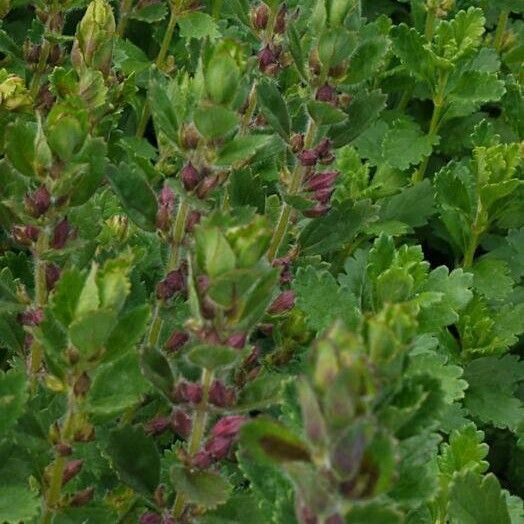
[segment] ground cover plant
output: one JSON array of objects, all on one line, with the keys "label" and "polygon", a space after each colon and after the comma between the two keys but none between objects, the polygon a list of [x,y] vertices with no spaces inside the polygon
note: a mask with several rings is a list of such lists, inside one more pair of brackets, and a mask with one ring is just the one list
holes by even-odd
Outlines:
[{"label": "ground cover plant", "polygon": [[520,524],[524,523],[524,284],[523,84],[524,29],[522,0],[201,0],[38,0],[0,0],[0,523],[281,524]]}]

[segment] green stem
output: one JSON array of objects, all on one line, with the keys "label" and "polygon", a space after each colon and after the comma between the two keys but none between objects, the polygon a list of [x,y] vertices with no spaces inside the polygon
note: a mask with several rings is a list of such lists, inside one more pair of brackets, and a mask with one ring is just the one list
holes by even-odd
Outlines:
[{"label": "green stem", "polygon": [[[163,38],[159,52],[155,61],[156,66],[160,69],[164,67],[167,54],[172,38],[174,30],[176,25],[178,12],[175,8],[175,6],[171,4],[170,17],[166,31]],[[140,138],[144,135],[150,115],[150,108],[146,97],[138,125],[136,130],[135,137]]]},{"label": "green stem", "polygon": [[254,81],[248,97],[248,104],[246,109],[242,117],[240,129],[239,134],[244,135],[247,131],[255,110],[257,98],[256,93],[257,82]]},{"label": "green stem", "polygon": [[175,220],[173,236],[170,254],[167,266],[167,272],[171,271],[177,268],[179,260],[180,247],[184,239],[186,223],[189,212],[189,204],[183,200],[180,203]]},{"label": "green stem", "polygon": [[[41,308],[45,306],[47,298],[46,268],[46,264],[42,257],[49,247],[49,236],[45,228],[42,228],[34,249],[34,283],[35,287],[34,304],[34,308]],[[30,365],[30,370],[31,390],[35,392],[37,381],[37,374],[41,367],[43,358],[43,348],[39,341],[34,340],[31,346]]]},{"label": "green stem", "polygon": [[132,6],[133,0],[122,0],[120,4],[120,15],[116,31],[118,36],[123,37],[127,26],[128,21]]},{"label": "green stem", "polygon": [[473,264],[474,258],[478,245],[479,237],[478,233],[473,232],[469,242],[468,246],[464,255],[463,266],[464,269],[470,268]]},{"label": "green stem", "polygon": [[436,15],[436,11],[433,9],[428,9],[427,13],[425,25],[425,36],[426,40],[430,42],[433,38],[435,28],[435,24],[437,19]]},{"label": "green stem", "polygon": [[494,39],[494,46],[497,52],[501,51],[504,39],[504,36],[509,18],[509,10],[502,10],[499,17],[496,31]]},{"label": "green stem", "polygon": [[[202,399],[196,409],[193,420],[192,429],[188,444],[188,454],[193,455],[198,452],[201,446],[206,426],[208,401],[209,390],[213,379],[213,372],[203,368],[201,379],[202,389]],[[180,518],[184,511],[186,503],[185,494],[178,492],[175,499],[172,512],[175,518]]]},{"label": "green stem", "polygon": [[[434,105],[433,112],[428,133],[431,143],[437,134],[439,129],[443,106],[444,106],[445,92],[449,76],[449,73],[444,73],[440,78],[438,91],[434,98]],[[429,163],[430,155],[427,155],[424,159],[419,167],[413,175],[412,179],[413,183],[421,182],[423,179]]]},{"label": "green stem", "polygon": [[[189,211],[189,205],[186,201],[181,201],[175,219],[174,230],[168,262],[166,266],[167,273],[177,268],[178,264],[180,247],[184,239],[186,222]],[[161,333],[163,322],[161,317],[162,301],[157,299],[152,320],[146,340],[147,347],[156,347]]]},{"label": "green stem", "polygon": [[[268,257],[269,261],[273,261],[276,256],[286,233],[292,213],[292,207],[283,201],[279,218],[275,230],[268,249]],[[304,167],[298,164],[293,171],[289,187],[289,194],[294,195],[301,187],[305,171]],[[310,148],[313,142],[316,128],[313,119],[309,119],[307,129],[304,140],[304,148]]]},{"label": "green stem", "polygon": [[33,99],[37,96],[40,88],[40,81],[44,73],[49,55],[51,46],[50,42],[44,37],[44,40],[40,52],[39,60],[34,74],[31,80],[30,88],[30,92]]},{"label": "green stem", "polygon": [[212,0],[212,14],[215,19],[219,19],[222,8],[223,0]]},{"label": "green stem", "polygon": [[[45,507],[41,519],[40,524],[50,524],[56,508],[60,502],[61,490],[63,480],[63,476],[66,464],[66,457],[57,454],[51,471],[49,487],[46,494],[45,501]],[[73,425],[75,405],[75,399],[72,385],[71,387],[68,399],[68,406],[65,421],[61,433],[61,441],[68,445],[72,439],[74,431]]]}]

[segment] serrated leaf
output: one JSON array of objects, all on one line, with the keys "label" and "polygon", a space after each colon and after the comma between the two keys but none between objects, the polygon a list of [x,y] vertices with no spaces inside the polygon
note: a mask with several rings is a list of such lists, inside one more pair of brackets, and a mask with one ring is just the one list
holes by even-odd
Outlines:
[{"label": "serrated leaf", "polygon": [[203,136],[209,139],[216,139],[224,136],[234,129],[239,121],[239,117],[237,113],[224,107],[223,106],[202,106],[196,109],[194,115],[194,121],[197,128]]},{"label": "serrated leaf", "polygon": [[268,80],[260,82],[257,86],[257,102],[262,113],[272,128],[285,139],[288,137],[291,129],[290,119],[286,103],[276,85]]},{"label": "serrated leaf", "polygon": [[138,492],[145,495],[151,495],[158,485],[160,478],[160,456],[152,437],[147,436],[141,428],[129,426],[124,426],[111,431],[108,442],[107,451],[118,474],[122,481]]},{"label": "serrated leaf", "polygon": [[199,11],[191,11],[186,13],[177,21],[180,28],[180,36],[183,38],[191,39],[189,38],[202,39],[208,37],[212,40],[220,37],[221,35],[219,30],[213,18],[207,14]]},{"label": "serrated leaf", "polygon": [[331,326],[335,320],[342,320],[347,327],[355,327],[359,319],[359,313],[355,296],[348,289],[340,288],[333,276],[326,271],[318,272],[312,265],[305,268],[300,268],[293,281],[293,289],[296,294],[296,304],[305,314],[308,326],[319,333]]},{"label": "serrated leaf", "polygon": [[247,135],[249,136],[237,137],[223,147],[219,152],[215,164],[219,166],[226,166],[231,165],[248,160],[251,157],[261,148],[267,144],[272,137],[269,135]]},{"label": "serrated leaf", "polygon": [[16,422],[22,413],[28,398],[26,375],[22,372],[12,370],[6,373],[0,371],[0,436],[6,433]]},{"label": "serrated leaf", "polygon": [[188,360],[193,364],[199,367],[211,370],[230,367],[239,358],[239,351],[229,347],[224,346],[198,345],[190,350],[187,355]]},{"label": "serrated leaf", "polygon": [[37,516],[40,506],[40,501],[36,493],[30,491],[26,486],[2,486],[0,489],[0,521],[10,524],[17,524],[22,521],[29,522]]},{"label": "serrated leaf", "polygon": [[97,415],[115,415],[120,413],[136,404],[149,389],[149,384],[141,374],[137,354],[131,352],[119,359],[100,367],[95,374],[86,399],[87,410]]},{"label": "serrated leaf", "polygon": [[456,476],[452,484],[450,497],[449,516],[453,524],[511,524],[509,514],[504,495],[501,490],[497,478],[491,473],[483,477],[468,470],[466,473]]},{"label": "serrated leaf", "polygon": [[149,231],[154,231],[157,211],[157,200],[153,191],[143,175],[137,165],[132,165],[121,162],[118,167],[111,165],[109,168],[108,177],[112,187],[130,218],[140,227]]},{"label": "serrated leaf", "polygon": [[237,400],[236,409],[242,411],[260,410],[266,408],[271,405],[279,403],[282,399],[282,389],[285,378],[279,375],[275,375],[270,373],[263,373],[247,383],[242,389]]},{"label": "serrated leaf", "polygon": [[188,501],[204,508],[213,508],[224,503],[228,500],[232,487],[227,480],[222,477],[218,472],[210,471],[191,470],[180,464],[176,464],[171,471],[171,478],[174,486],[177,492],[184,495]]}]

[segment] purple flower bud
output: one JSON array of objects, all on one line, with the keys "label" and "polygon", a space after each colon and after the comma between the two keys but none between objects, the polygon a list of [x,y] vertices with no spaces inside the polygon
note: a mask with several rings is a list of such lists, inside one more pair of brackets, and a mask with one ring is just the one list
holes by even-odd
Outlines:
[{"label": "purple flower bud", "polygon": [[21,244],[25,245],[29,245],[37,240],[39,235],[40,231],[38,227],[31,225],[26,226],[13,226],[11,233],[15,241]]},{"label": "purple flower bud", "polygon": [[73,391],[76,397],[82,397],[86,395],[89,390],[91,384],[91,380],[89,376],[86,372],[83,372],[76,380],[73,386]]},{"label": "purple flower bud", "polygon": [[333,87],[326,83],[318,89],[315,96],[316,100],[324,102],[333,103],[336,101],[336,91]]},{"label": "purple flower bud", "polygon": [[[244,361],[244,366],[250,366],[256,364],[261,354],[261,350],[259,346],[255,345],[252,350],[250,354]],[[271,326],[273,326],[272,323]]]},{"label": "purple flower bud", "polygon": [[275,259],[272,263],[273,267],[281,268],[280,281],[281,284],[287,284],[292,281],[291,262],[291,258],[288,256]]},{"label": "purple flower bud", "polygon": [[316,150],[312,149],[304,149],[298,154],[298,158],[302,166],[314,166],[317,161],[319,156]]},{"label": "purple flower bud", "polygon": [[320,142],[315,148],[315,152],[316,152],[319,158],[323,158],[330,154],[331,152],[332,143],[330,139],[329,138],[325,138],[320,141]]},{"label": "purple flower bud", "polygon": [[218,176],[208,176],[202,180],[197,189],[196,194],[199,199],[205,199],[208,194],[218,185],[220,180]]},{"label": "purple flower bud", "polygon": [[291,136],[290,141],[290,145],[294,153],[298,153],[300,151],[304,148],[304,134],[300,133],[296,133]]},{"label": "purple flower bud", "polygon": [[261,70],[263,70],[270,65],[276,62],[277,58],[275,54],[268,44],[263,49],[259,51],[258,55],[259,66]]},{"label": "purple flower bud", "polygon": [[233,442],[233,438],[229,437],[211,437],[206,443],[205,450],[210,456],[216,460],[222,459],[228,455],[230,449]]},{"label": "purple flower bud", "polygon": [[335,155],[332,153],[327,153],[326,155],[322,156],[319,160],[319,162],[323,165],[328,165],[332,164],[335,159]]},{"label": "purple flower bud", "polygon": [[285,32],[286,28],[286,20],[287,8],[285,4],[283,4],[280,8],[278,12],[276,17],[274,29],[276,34],[282,34]]},{"label": "purple flower bud", "polygon": [[184,411],[179,409],[175,409],[172,414],[170,420],[171,428],[174,433],[178,435],[182,438],[188,438],[191,432],[192,425],[192,421],[190,416]]},{"label": "purple flower bud", "polygon": [[93,499],[95,488],[91,486],[91,487],[86,488],[75,493],[70,501],[69,505],[73,507],[80,507],[85,505],[89,503]]},{"label": "purple flower bud", "polygon": [[174,206],[175,199],[175,195],[173,191],[169,186],[170,185],[165,184],[162,189],[159,196],[159,202],[161,206],[165,206],[169,209],[172,210]]},{"label": "purple flower bud", "polygon": [[197,278],[197,287],[200,294],[204,294],[207,290],[208,289],[210,284],[210,280],[208,276],[206,275],[199,275]]},{"label": "purple flower bud", "polygon": [[320,189],[314,192],[314,199],[321,204],[324,205],[328,203],[334,190],[333,188],[326,188],[324,189]]},{"label": "purple flower bud", "polygon": [[268,23],[269,17],[269,10],[266,4],[263,3],[256,8],[252,16],[252,23],[254,28],[258,30],[262,30],[266,29]]},{"label": "purple flower bud", "polygon": [[215,437],[227,437],[234,438],[237,434],[241,427],[247,420],[246,416],[233,415],[224,417],[217,422],[213,427],[211,431],[211,435]]},{"label": "purple flower bud", "polygon": [[49,209],[51,201],[51,196],[49,192],[45,186],[41,186],[31,195],[27,195],[25,198],[25,202],[26,208],[31,215],[35,217],[39,217],[44,214]]},{"label": "purple flower bud", "polygon": [[190,124],[183,127],[181,135],[181,144],[184,149],[193,150],[197,148],[200,139],[200,135],[194,124]]},{"label": "purple flower bud", "polygon": [[145,426],[145,432],[150,435],[155,436],[161,435],[170,425],[170,421],[167,417],[159,416],[149,421]]},{"label": "purple flower bud", "polygon": [[321,190],[331,188],[339,175],[339,172],[335,171],[329,171],[315,174],[309,178],[306,183],[307,190],[314,191]]},{"label": "purple flower bud", "polygon": [[194,229],[194,228],[200,221],[202,216],[200,212],[193,210],[188,214],[188,216],[186,222],[185,229],[187,233],[191,233]]},{"label": "purple flower bud", "polygon": [[193,191],[196,187],[200,181],[200,175],[196,168],[195,168],[191,162],[182,168],[180,175],[182,183],[186,191]]},{"label": "purple flower bud", "polygon": [[181,268],[170,272],[166,276],[162,281],[157,284],[156,290],[157,298],[162,300],[166,300],[170,298],[177,292],[183,291],[186,287],[185,275]]},{"label": "purple flower bud", "polygon": [[246,333],[239,332],[232,335],[227,339],[227,345],[236,349],[241,349],[245,346],[246,340]]},{"label": "purple flower bud", "polygon": [[72,454],[72,447],[68,444],[63,443],[59,443],[54,446],[54,448],[58,455],[64,457],[64,456],[68,456]]},{"label": "purple flower bud", "polygon": [[170,336],[165,345],[165,349],[170,353],[175,353],[179,351],[186,343],[189,339],[189,334],[183,331],[175,330]]},{"label": "purple flower bud", "polygon": [[323,216],[329,211],[330,207],[319,203],[319,204],[315,205],[314,207],[307,210],[303,211],[303,215],[308,218],[318,218]]},{"label": "purple flower bud", "polygon": [[39,308],[30,308],[25,311],[19,315],[18,320],[22,325],[31,326],[37,326],[42,322],[44,318],[44,314],[43,309]]},{"label": "purple flower bud", "polygon": [[77,459],[75,460],[69,461],[66,465],[64,469],[62,480],[62,485],[64,485],[76,476],[81,470],[85,461],[81,459]]},{"label": "purple flower bud", "polygon": [[55,286],[60,277],[60,271],[61,273],[60,267],[53,263],[48,263],[45,268],[45,272],[47,289],[51,291]]},{"label": "purple flower bud", "polygon": [[149,511],[142,514],[139,520],[139,524],[161,524],[161,518],[159,514],[153,512],[149,512]]},{"label": "purple flower bud", "polygon": [[209,390],[209,401],[216,406],[224,408],[227,407],[231,407],[235,402],[236,398],[235,389],[226,387],[220,380],[214,380]]},{"label": "purple flower bud", "polygon": [[50,244],[53,249],[60,249],[64,248],[71,234],[71,228],[67,218],[64,218],[55,226]]},{"label": "purple flower bud", "polygon": [[295,300],[295,293],[291,290],[287,290],[280,293],[280,294],[271,305],[267,311],[271,314],[278,314],[283,313],[293,308]]},{"label": "purple flower bud", "polygon": [[204,451],[199,451],[192,457],[191,462],[192,466],[199,469],[206,469],[211,465],[212,461],[212,456],[208,452]]},{"label": "purple flower bud", "polygon": [[199,384],[183,381],[176,385],[175,391],[175,395],[176,399],[182,402],[188,402],[194,404],[198,404],[201,402],[203,394],[202,390],[202,386]]},{"label": "purple flower bud", "polygon": [[155,222],[157,229],[167,232],[169,230],[171,219],[171,211],[165,206],[162,205],[158,207]]},{"label": "purple flower bud", "polygon": [[162,524],[176,524],[176,522],[174,518],[168,513],[165,513],[162,517]]}]

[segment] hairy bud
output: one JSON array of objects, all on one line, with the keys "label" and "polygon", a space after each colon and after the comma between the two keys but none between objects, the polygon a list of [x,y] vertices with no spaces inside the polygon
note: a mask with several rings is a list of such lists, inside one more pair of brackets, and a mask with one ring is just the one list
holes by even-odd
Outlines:
[{"label": "hairy bud", "polygon": [[89,503],[93,499],[95,490],[93,486],[86,488],[75,493],[71,499],[69,505],[73,507],[80,507],[85,505]]},{"label": "hairy bud", "polygon": [[50,246],[54,249],[63,249],[71,236],[72,232],[70,225],[66,217],[55,226],[52,237],[50,242]]},{"label": "hairy bud", "polygon": [[165,345],[165,350],[170,353],[176,353],[186,344],[189,339],[189,334],[183,331],[175,330],[170,336]]},{"label": "hairy bud", "polygon": [[198,404],[201,402],[203,395],[202,387],[200,384],[183,381],[178,383],[175,389],[175,397],[178,401],[191,403],[194,404]]},{"label": "hairy bud", "polygon": [[269,19],[269,9],[266,4],[262,3],[257,8],[252,11],[251,16],[251,22],[254,28],[258,30],[265,30],[267,26]]},{"label": "hairy bud", "polygon": [[176,434],[183,438],[188,438],[191,432],[192,425],[192,421],[190,416],[184,411],[179,409],[175,409],[172,414],[170,419],[170,423],[172,431]]},{"label": "hairy bud", "polygon": [[209,390],[209,401],[213,404],[218,407],[231,407],[235,402],[236,398],[235,389],[226,387],[220,380],[214,380]]},{"label": "hairy bud", "polygon": [[271,314],[278,314],[283,313],[293,308],[295,300],[295,293],[291,290],[286,290],[281,293],[275,300],[271,305],[267,311]]},{"label": "hairy bud", "polygon": [[46,213],[50,206],[51,202],[51,196],[49,192],[45,186],[40,186],[34,193],[26,195],[25,200],[25,206],[29,214],[37,218]]},{"label": "hairy bud", "polygon": [[84,460],[80,459],[69,461],[66,465],[64,469],[62,480],[62,485],[64,485],[80,473],[84,463]]},{"label": "hairy bud", "polygon": [[113,43],[115,32],[115,21],[111,6],[106,0],[93,0],[89,5],[83,17],[78,26],[76,35],[71,54],[71,59],[75,68],[80,72],[88,68],[95,69],[100,71],[107,76],[110,70],[113,50]]},{"label": "hairy bud", "polygon": [[21,77],[12,74],[8,74],[5,69],[0,69],[0,108],[7,111],[21,111],[28,108],[32,105],[32,99],[29,92],[26,87],[24,81]]},{"label": "hairy bud", "polygon": [[160,416],[153,419],[146,423],[145,428],[144,427],[146,433],[153,436],[157,436],[163,433],[170,425],[170,420],[166,417]]},{"label": "hairy bud", "polygon": [[182,168],[180,175],[181,180],[184,187],[187,191],[192,191],[196,188],[199,183],[201,178],[200,174],[196,168],[195,168],[191,162]]}]

